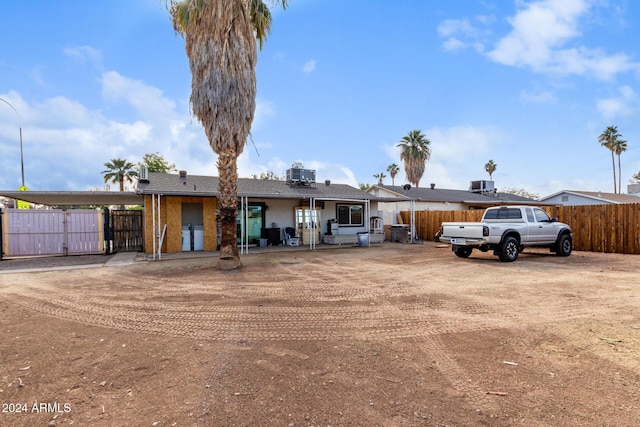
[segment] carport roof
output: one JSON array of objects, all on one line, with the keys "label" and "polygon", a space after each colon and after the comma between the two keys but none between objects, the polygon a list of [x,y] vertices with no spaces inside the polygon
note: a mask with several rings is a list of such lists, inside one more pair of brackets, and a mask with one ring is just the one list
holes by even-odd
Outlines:
[{"label": "carport roof", "polygon": [[82,191],[0,191],[0,196],[3,196],[36,204],[55,206],[103,205],[139,205],[143,203],[143,196],[133,192]]},{"label": "carport roof", "polygon": [[503,192],[481,194],[463,190],[458,190],[434,188],[420,188],[412,187],[408,190],[404,190],[403,186],[374,185],[369,189],[380,188],[396,194],[400,197],[409,198],[416,201],[427,202],[439,202],[460,203],[491,206],[501,204],[520,204],[539,205],[544,204],[539,201]]}]

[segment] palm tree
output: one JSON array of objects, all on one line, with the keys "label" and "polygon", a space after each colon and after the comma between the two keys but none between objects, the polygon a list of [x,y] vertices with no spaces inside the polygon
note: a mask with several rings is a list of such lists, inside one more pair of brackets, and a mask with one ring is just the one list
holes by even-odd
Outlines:
[{"label": "palm tree", "polygon": [[387,172],[389,172],[390,176],[392,179],[392,186],[395,186],[395,177],[399,171],[399,168],[397,164],[393,163],[387,167]]},{"label": "palm tree", "polygon": [[372,175],[374,178],[378,179],[378,185],[383,185],[383,181],[386,176],[385,174],[381,172],[381,173]]},{"label": "palm tree", "polygon": [[[261,0],[165,0],[169,10],[175,31],[183,36],[192,76],[192,89],[190,102],[193,113],[203,126],[211,147],[218,156],[217,166],[219,177],[218,192],[219,216],[221,224],[221,237],[220,254],[217,267],[223,269],[236,269],[242,266],[238,253],[236,232],[237,204],[237,159],[243,150],[250,132],[255,110],[256,86],[257,40],[261,47],[270,29],[272,18],[269,7]],[[267,0],[271,3],[280,4],[283,8],[287,8],[287,0]]]},{"label": "palm tree", "polygon": [[621,173],[621,155],[627,148],[627,141],[623,140],[617,139],[614,145],[614,151],[618,158],[618,192],[622,194]]},{"label": "palm tree", "polygon": [[416,187],[419,187],[419,182],[425,170],[426,163],[430,158],[431,153],[430,144],[430,140],[423,135],[420,130],[413,130],[406,135],[397,146],[401,148],[400,159],[403,160],[407,178],[410,183],[414,183]]},{"label": "palm tree", "polygon": [[601,146],[605,147],[611,151],[613,173],[614,193],[617,193],[616,180],[615,161],[614,154],[616,142],[620,136],[617,130],[617,126],[608,126],[599,137],[598,140]]},{"label": "palm tree", "polygon": [[490,180],[492,180],[492,175],[495,171],[497,168],[497,164],[495,164],[493,160],[489,160],[485,165],[484,168],[486,172],[490,175]]},{"label": "palm tree", "polygon": [[134,179],[138,174],[135,169],[136,165],[124,159],[118,159],[111,159],[111,161],[103,164],[108,169],[101,172],[104,176],[104,182],[120,183],[119,184],[120,191],[124,191],[124,186],[125,182],[133,183]]}]

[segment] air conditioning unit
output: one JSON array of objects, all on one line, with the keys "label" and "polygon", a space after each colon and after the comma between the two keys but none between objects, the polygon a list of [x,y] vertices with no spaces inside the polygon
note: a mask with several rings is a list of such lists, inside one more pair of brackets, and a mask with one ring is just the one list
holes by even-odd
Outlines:
[{"label": "air conditioning unit", "polygon": [[481,193],[494,192],[494,181],[483,180],[479,180],[477,181],[471,181],[469,190],[472,192],[477,193]]},{"label": "air conditioning unit", "polygon": [[287,183],[301,185],[315,185],[316,181],[316,174],[315,170],[293,168],[286,170],[286,179]]},{"label": "air conditioning unit", "polygon": [[148,175],[148,171],[146,167],[141,167],[139,168],[138,177],[138,181],[142,183],[147,183],[149,182]]}]

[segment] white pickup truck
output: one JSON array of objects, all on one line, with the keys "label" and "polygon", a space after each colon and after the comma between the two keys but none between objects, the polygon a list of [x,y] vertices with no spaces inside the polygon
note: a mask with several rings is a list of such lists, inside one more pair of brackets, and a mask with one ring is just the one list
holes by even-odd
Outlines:
[{"label": "white pickup truck", "polygon": [[487,208],[480,222],[442,222],[439,241],[451,243],[453,252],[459,257],[468,258],[474,248],[484,252],[492,249],[502,262],[514,262],[526,246],[548,247],[559,256],[569,256],[572,250],[572,242],[573,236],[569,226],[550,217],[545,211],[538,207],[524,206],[502,206]]}]

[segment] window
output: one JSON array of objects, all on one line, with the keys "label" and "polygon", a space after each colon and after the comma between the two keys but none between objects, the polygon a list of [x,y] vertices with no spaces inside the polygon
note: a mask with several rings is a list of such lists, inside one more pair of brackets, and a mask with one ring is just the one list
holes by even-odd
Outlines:
[{"label": "window", "polygon": [[336,206],[337,210],[337,216],[338,224],[342,226],[364,226],[364,205],[351,205],[339,204]]},{"label": "window", "polygon": [[533,212],[531,208],[526,208],[526,213],[528,222],[535,222],[535,220]]},{"label": "window", "polygon": [[493,209],[487,210],[485,214],[484,219],[522,219],[522,214],[520,208],[499,208],[497,209]]},{"label": "window", "polygon": [[535,211],[534,212],[536,217],[537,222],[550,222],[550,218],[546,212],[541,209],[537,208],[533,210]]}]

